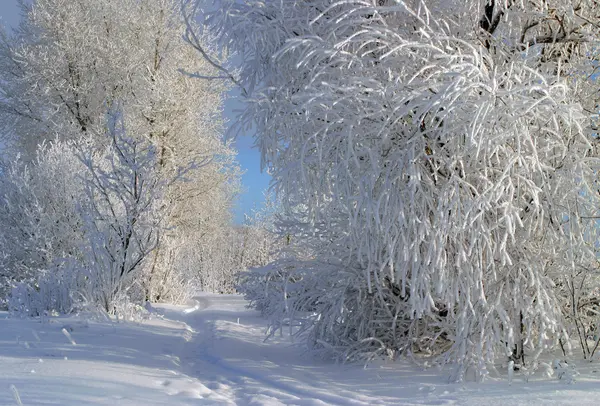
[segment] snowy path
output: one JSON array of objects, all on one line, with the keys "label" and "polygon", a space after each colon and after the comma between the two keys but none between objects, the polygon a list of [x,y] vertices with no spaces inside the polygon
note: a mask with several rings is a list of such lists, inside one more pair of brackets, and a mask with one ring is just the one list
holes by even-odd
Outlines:
[{"label": "snowy path", "polygon": [[336,365],[315,359],[283,337],[263,343],[265,323],[256,312],[246,309],[244,300],[237,296],[202,295],[187,307],[160,305],[155,310],[160,316],[141,324],[125,323],[89,323],[72,318],[59,318],[45,322],[11,319],[0,312],[0,405],[18,405],[11,387],[18,392],[23,405],[260,405],[439,405],[448,404],[471,405],[545,405],[549,404],[596,405],[600,396],[600,364],[580,364],[581,377],[573,385],[540,376],[527,382],[517,375],[511,387],[504,378],[482,383],[451,384],[447,382],[447,374],[436,370],[423,371],[404,361],[365,368],[354,365]]},{"label": "snowy path", "polygon": [[[304,405],[365,405],[388,404],[381,399],[363,395],[359,392],[346,389],[347,382],[343,382],[336,390],[332,391],[334,383],[331,379],[332,365],[324,363],[320,367],[298,348],[290,348],[290,343],[263,343],[264,323],[255,312],[244,310],[244,303],[240,297],[197,297],[196,311],[188,313],[180,320],[191,326],[195,336],[186,344],[182,358],[186,360],[183,365],[187,373],[211,384],[208,386],[228,395],[228,401],[223,404],[248,404],[265,405],[269,404]],[[342,374],[347,368],[337,366],[332,368]],[[168,317],[174,318],[178,315],[167,312]]]}]

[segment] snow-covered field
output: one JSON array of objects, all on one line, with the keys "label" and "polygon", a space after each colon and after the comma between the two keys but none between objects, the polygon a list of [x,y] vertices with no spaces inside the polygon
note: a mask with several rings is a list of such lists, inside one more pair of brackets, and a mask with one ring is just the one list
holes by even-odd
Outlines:
[{"label": "snow-covered field", "polygon": [[591,405],[600,403],[600,365],[580,362],[578,380],[572,384],[539,374],[527,382],[516,373],[511,386],[505,378],[490,379],[485,383],[448,383],[448,373],[434,369],[424,371],[405,361],[374,366],[338,365],[315,359],[284,338],[264,343],[265,323],[256,312],[246,309],[244,300],[238,296],[199,296],[194,307],[159,306],[150,320],[139,323],[88,322],[74,318],[56,318],[44,322],[13,319],[0,312],[0,405],[78,405],[96,404],[127,405],[408,405],[412,404],[509,405],[556,404]]}]

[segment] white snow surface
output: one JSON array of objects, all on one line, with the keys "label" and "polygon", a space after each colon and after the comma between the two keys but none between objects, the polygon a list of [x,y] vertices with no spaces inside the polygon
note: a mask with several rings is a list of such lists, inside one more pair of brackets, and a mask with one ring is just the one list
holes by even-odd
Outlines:
[{"label": "white snow surface", "polygon": [[255,311],[246,309],[243,298],[233,295],[220,296],[202,294],[188,307],[156,305],[149,320],[139,323],[91,322],[77,318],[52,318],[43,322],[10,318],[7,313],[0,313],[0,405],[295,405],[437,405],[448,404],[471,405],[589,405],[600,404],[600,364],[580,361],[577,367],[579,374],[575,382],[570,384],[555,377],[548,378],[541,372],[527,381],[516,372],[510,386],[506,376],[495,377],[483,383],[449,383],[447,371],[435,369],[423,370],[406,360],[367,366],[337,364],[315,358],[284,336],[264,342],[265,322]]}]

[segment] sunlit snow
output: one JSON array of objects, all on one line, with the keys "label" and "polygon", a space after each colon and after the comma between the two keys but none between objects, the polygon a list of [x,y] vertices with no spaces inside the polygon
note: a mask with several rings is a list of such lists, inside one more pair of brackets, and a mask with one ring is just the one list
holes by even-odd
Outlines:
[{"label": "sunlit snow", "polygon": [[239,296],[201,295],[187,306],[158,305],[150,308],[150,318],[140,323],[93,322],[79,317],[56,318],[40,321],[10,318],[6,313],[0,313],[0,405],[18,405],[17,394],[23,405],[199,405],[405,405],[424,404],[499,405],[596,404],[600,393],[599,372],[592,363],[578,365],[579,376],[573,384],[540,373],[527,381],[516,371],[510,386],[504,370],[483,384],[469,382],[458,384],[448,382],[448,373],[437,369],[421,370],[404,360],[376,365],[342,365],[316,359],[301,347],[290,342],[286,336],[264,342],[265,321],[254,311],[245,308],[246,302]]}]

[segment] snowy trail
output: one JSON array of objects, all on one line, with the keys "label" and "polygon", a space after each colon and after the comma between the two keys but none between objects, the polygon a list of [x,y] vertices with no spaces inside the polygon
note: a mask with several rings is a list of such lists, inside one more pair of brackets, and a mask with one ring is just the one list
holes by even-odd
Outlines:
[{"label": "snowy trail", "polygon": [[245,308],[245,301],[239,296],[200,295],[188,307],[160,305],[151,308],[154,317],[141,323],[90,322],[73,317],[44,321],[12,319],[0,311],[0,406],[17,404],[16,393],[24,405],[208,405],[273,406],[288,405],[311,406],[333,405],[346,406],[379,405],[441,405],[448,404],[471,405],[596,405],[600,396],[600,365],[596,363],[581,363],[578,368],[581,374],[573,385],[538,375],[527,381],[516,373],[511,387],[505,377],[493,378],[483,384],[468,382],[461,384],[448,383],[448,372],[432,369],[423,371],[407,361],[375,365],[364,368],[359,365],[339,365],[313,358],[284,336],[264,342],[265,321],[255,312]]},{"label": "snowy trail", "polygon": [[[187,316],[181,319],[196,332],[193,340],[188,343],[183,357],[188,361],[191,374],[195,376],[207,370],[211,370],[213,374],[218,373],[218,386],[222,388],[233,383],[234,387],[228,387],[236,394],[236,404],[244,404],[263,401],[268,397],[274,402],[279,404],[278,397],[282,397],[289,404],[316,405],[330,404],[335,405],[350,405],[355,406],[378,403],[371,399],[367,402],[353,399],[352,397],[321,392],[322,388],[318,388],[311,385],[307,387],[287,383],[286,377],[282,376],[275,378],[265,375],[263,371],[257,372],[240,367],[235,363],[224,358],[219,353],[219,347],[214,343],[224,338],[219,333],[217,326],[220,320],[215,320],[215,314],[209,310],[212,305],[211,299],[207,297],[195,297],[196,305],[182,313]],[[272,365],[274,361],[263,356],[263,363]],[[257,316],[247,312],[246,318],[253,319]],[[220,301],[217,296],[212,301]],[[236,320],[236,324],[243,327]]]}]

